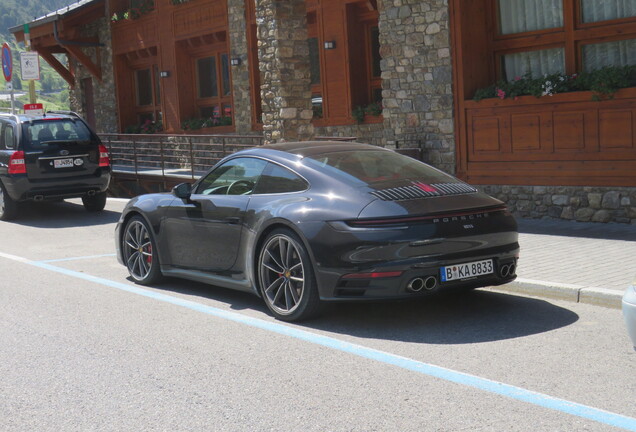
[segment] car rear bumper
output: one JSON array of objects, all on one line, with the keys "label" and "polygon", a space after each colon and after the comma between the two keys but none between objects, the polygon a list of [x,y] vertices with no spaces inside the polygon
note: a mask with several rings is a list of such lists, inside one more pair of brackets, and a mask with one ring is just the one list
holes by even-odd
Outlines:
[{"label": "car rear bumper", "polygon": [[[330,271],[318,270],[319,292],[322,300],[331,301],[400,299],[421,297],[448,291],[500,285],[513,281],[516,277],[516,270],[519,249],[513,249],[494,255],[488,255],[471,257],[468,261],[472,262],[493,259],[493,272],[488,274],[449,281],[442,281],[442,268],[449,266],[466,263],[467,259],[455,260],[397,264],[389,263],[381,267],[365,269],[364,273],[345,273]],[[391,275],[399,272],[396,276],[383,277],[383,275]]]},{"label": "car rear bumper", "polygon": [[3,178],[3,182],[9,196],[15,201],[21,202],[34,200],[36,201],[66,198],[80,197],[101,192],[105,192],[108,188],[110,181],[110,171],[102,169],[98,175],[88,175],[80,177],[73,177],[62,179],[31,180],[24,175],[8,176]]},{"label": "car rear bumper", "polygon": [[[499,285],[513,281],[516,277],[516,269],[519,252],[518,236],[513,218],[491,216],[481,221],[478,228],[467,229],[449,224],[442,221],[391,227],[354,228],[342,223],[332,223],[311,225],[303,224],[304,231],[314,263],[320,297],[324,300],[350,300],[407,298],[426,295],[457,288],[472,288]],[[475,272],[479,276],[459,275],[450,281],[443,281],[442,267],[478,264],[483,261],[489,261],[490,272]]]}]

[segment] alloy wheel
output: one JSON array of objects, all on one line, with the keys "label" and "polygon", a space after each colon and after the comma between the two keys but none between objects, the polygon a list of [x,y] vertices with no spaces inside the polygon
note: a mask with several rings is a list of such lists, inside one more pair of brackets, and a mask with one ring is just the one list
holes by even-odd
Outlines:
[{"label": "alloy wheel", "polygon": [[153,251],[151,237],[144,223],[139,220],[133,219],[128,224],[124,233],[123,246],[124,258],[128,269],[132,277],[138,281],[143,281],[149,278],[153,264]]},{"label": "alloy wheel", "polygon": [[268,239],[262,250],[259,264],[260,276],[264,297],[271,309],[282,315],[292,314],[299,307],[305,288],[305,269],[301,255],[294,241],[289,237],[283,234],[278,234]]}]

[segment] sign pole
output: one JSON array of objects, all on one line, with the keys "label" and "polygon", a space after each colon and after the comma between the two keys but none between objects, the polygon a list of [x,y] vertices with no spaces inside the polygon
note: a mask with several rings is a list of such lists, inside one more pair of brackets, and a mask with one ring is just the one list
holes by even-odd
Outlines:
[{"label": "sign pole", "polygon": [[[35,104],[37,102],[36,97],[35,86],[35,82],[32,78],[29,82],[29,100],[31,104]],[[24,29],[24,33],[26,49],[29,53],[31,51],[30,34],[29,24],[24,24],[23,29]]]},{"label": "sign pole", "polygon": [[11,101],[11,113],[14,114],[15,114],[15,105],[14,90],[12,84],[10,92],[11,91],[10,95]]}]

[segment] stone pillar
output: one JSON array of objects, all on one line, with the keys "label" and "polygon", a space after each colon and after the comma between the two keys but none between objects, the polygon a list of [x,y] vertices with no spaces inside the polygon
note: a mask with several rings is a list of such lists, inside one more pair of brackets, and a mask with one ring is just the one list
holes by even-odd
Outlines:
[{"label": "stone pillar", "polygon": [[235,129],[238,134],[246,134],[251,132],[252,119],[251,118],[251,102],[249,64],[246,21],[245,16],[245,0],[228,0],[228,19],[230,47],[230,58],[239,58],[241,61],[240,65],[235,66],[231,66],[232,81],[233,89],[233,102]]},{"label": "stone pillar", "polygon": [[96,133],[114,133],[119,132],[117,116],[117,105],[114,76],[110,23],[110,18],[100,18],[80,29],[83,37],[97,37],[104,46],[97,48],[83,48],[84,53],[91,58],[93,62],[101,67],[102,78],[101,82],[92,76],[85,67],[69,56],[69,60],[72,64],[75,74],[75,86],[69,90],[69,103],[71,109],[86,119],[87,115],[84,111],[81,80],[89,77],[93,82],[93,92],[96,126]]},{"label": "stone pillar", "polygon": [[452,78],[448,0],[378,0],[380,16],[379,21],[382,62],[384,134],[384,141],[388,146],[395,145],[399,147],[421,147],[426,161],[449,173],[455,173],[455,147],[453,109]]},{"label": "stone pillar", "polygon": [[259,54],[259,67],[263,77],[261,87],[264,143],[269,143],[302,140],[307,140],[313,137],[314,131],[311,122],[313,115],[311,100],[309,57],[309,50],[307,42],[307,32],[305,0],[256,0],[256,17],[258,28]]}]

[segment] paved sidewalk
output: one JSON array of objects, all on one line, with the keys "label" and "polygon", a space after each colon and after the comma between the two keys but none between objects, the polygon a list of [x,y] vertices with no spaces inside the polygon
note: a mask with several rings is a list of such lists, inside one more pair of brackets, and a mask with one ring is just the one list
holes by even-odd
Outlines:
[{"label": "paved sidewalk", "polygon": [[519,278],[512,283],[495,289],[599,305],[620,309],[622,295],[630,283],[636,279],[636,225],[588,223],[554,220],[518,219],[521,251],[517,273]]}]

